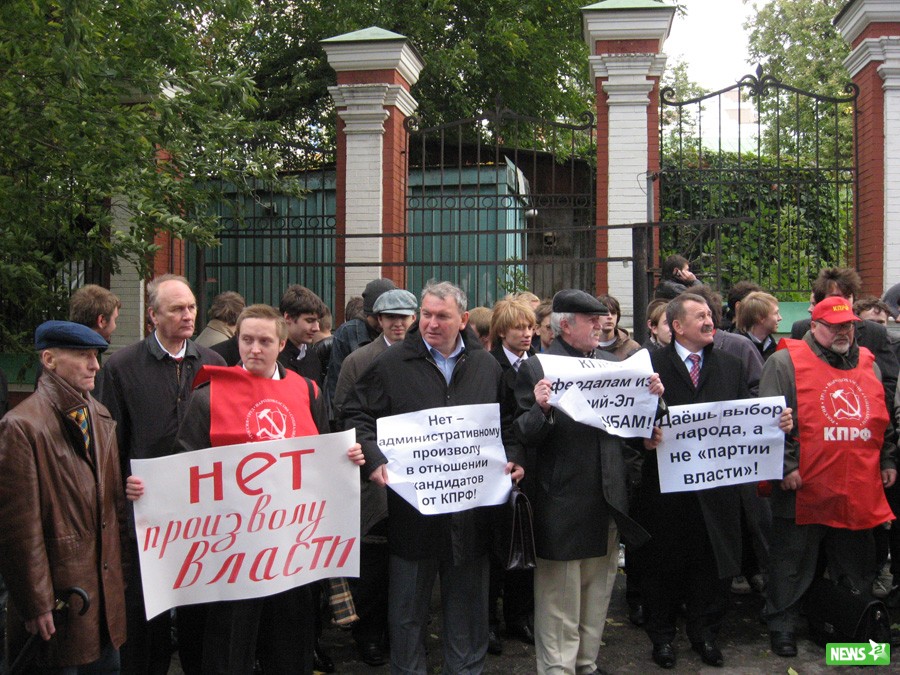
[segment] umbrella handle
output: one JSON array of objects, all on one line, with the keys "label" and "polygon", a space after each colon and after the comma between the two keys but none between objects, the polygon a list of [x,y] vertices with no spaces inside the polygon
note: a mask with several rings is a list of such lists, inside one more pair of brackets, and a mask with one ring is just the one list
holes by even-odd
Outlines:
[{"label": "umbrella handle", "polygon": [[[73,596],[81,597],[82,604],[78,614],[80,616],[84,615],[90,607],[90,597],[86,591],[79,587],[72,586],[64,590],[55,601],[53,609],[55,623],[64,610],[68,607]],[[10,675],[26,672],[26,668],[30,663],[39,642],[39,635],[33,634],[28,639],[11,666],[9,670]]]},{"label": "umbrella handle", "polygon": [[77,615],[82,616],[89,610],[91,603],[89,594],[82,588],[75,586],[70,586],[61,593],[54,606],[54,611],[60,612],[68,607],[71,603],[72,597],[77,595],[81,600],[81,608]]}]

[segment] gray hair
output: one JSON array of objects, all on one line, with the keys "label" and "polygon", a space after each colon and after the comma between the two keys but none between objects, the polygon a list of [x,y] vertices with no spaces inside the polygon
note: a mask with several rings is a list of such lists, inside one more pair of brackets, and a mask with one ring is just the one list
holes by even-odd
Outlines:
[{"label": "gray hair", "polygon": [[425,295],[431,295],[443,300],[450,298],[454,300],[461,314],[466,312],[467,306],[467,296],[463,290],[450,282],[443,281],[441,282],[429,282],[423,289],[421,293],[421,298],[424,302]]},{"label": "gray hair", "polygon": [[147,285],[146,289],[148,297],[148,306],[155,311],[158,310],[158,300],[159,286],[163,283],[169,281],[179,281],[183,283],[191,290],[190,282],[184,276],[166,273],[153,278]]},{"label": "gray hair", "polygon": [[555,337],[558,337],[562,335],[561,324],[562,321],[566,321],[570,325],[575,321],[575,314],[567,312],[552,312],[550,315],[550,325]]}]

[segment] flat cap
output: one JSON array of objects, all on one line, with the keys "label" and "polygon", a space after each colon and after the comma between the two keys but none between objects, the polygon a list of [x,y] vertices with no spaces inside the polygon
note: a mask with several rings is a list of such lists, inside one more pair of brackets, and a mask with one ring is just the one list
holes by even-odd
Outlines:
[{"label": "flat cap", "polygon": [[374,314],[374,304],[380,295],[389,290],[396,289],[395,285],[390,279],[384,278],[380,278],[369,282],[366,286],[362,294],[363,300],[363,309],[366,314]]},{"label": "flat cap", "polygon": [[601,302],[595,297],[583,291],[575,289],[564,289],[557,292],[554,296],[552,302],[552,311],[555,313],[576,313],[602,315],[609,315],[610,312],[607,306]]},{"label": "flat cap", "polygon": [[815,305],[811,315],[811,319],[818,322],[823,322],[831,324],[837,324],[849,322],[861,321],[861,319],[853,313],[852,308],[849,301],[840,296],[832,296],[826,298]]},{"label": "flat cap", "polygon": [[380,314],[384,313],[410,316],[415,314],[418,308],[417,300],[414,294],[404,289],[393,289],[382,293],[374,303],[373,314]]},{"label": "flat cap", "polygon": [[108,343],[96,332],[84,325],[67,321],[51,320],[43,323],[36,328],[34,340],[35,349],[39,351],[54,348],[77,349],[97,349],[100,353],[107,349]]}]

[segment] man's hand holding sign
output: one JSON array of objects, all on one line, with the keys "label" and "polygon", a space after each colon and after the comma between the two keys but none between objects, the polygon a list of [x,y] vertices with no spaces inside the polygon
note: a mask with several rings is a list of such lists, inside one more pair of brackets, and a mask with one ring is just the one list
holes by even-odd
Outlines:
[{"label": "man's hand holding sign", "polygon": [[659,376],[653,373],[648,352],[642,349],[627,360],[620,362],[591,359],[574,359],[569,356],[537,355],[545,376],[534,386],[535,401],[547,415],[554,406],[576,421],[602,429],[613,435],[644,438],[647,450],[656,447],[661,437],[661,431],[653,426],[658,404],[658,399],[664,392]]},{"label": "man's hand holding sign", "polygon": [[676,406],[669,409],[669,416],[663,423],[665,434],[658,448],[658,459],[660,488],[662,493],[700,490],[729,485],[781,479],[784,449],[784,434],[792,429],[791,410],[785,408],[784,396],[759,399],[746,399]]},{"label": "man's hand holding sign", "polygon": [[524,473],[523,469],[507,461],[501,437],[499,406],[495,403],[426,410],[382,418],[377,423],[379,447],[389,461],[383,468],[387,485],[423,514],[449,513],[475,507],[502,504],[508,497],[512,484],[508,478],[519,480]]}]

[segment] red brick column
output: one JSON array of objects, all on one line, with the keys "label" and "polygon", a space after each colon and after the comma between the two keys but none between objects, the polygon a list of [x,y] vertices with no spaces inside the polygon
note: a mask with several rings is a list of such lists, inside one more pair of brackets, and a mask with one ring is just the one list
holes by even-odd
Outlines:
[{"label": "red brick column", "polygon": [[895,0],[852,0],[838,13],[834,23],[853,50],[844,63],[860,91],[857,110],[858,188],[855,201],[858,227],[857,233],[859,269],[865,294],[881,295],[884,290],[900,280],[900,4]]},{"label": "red brick column", "polygon": [[[647,218],[646,182],[639,177],[659,169],[658,89],[665,62],[662,47],[672,22],[675,7],[648,0],[631,0],[613,3],[600,2],[582,9],[585,39],[591,50],[590,62],[595,83],[597,114],[597,206],[596,223],[598,227],[646,222]],[[634,308],[634,271],[629,260],[632,256],[632,233],[630,229],[598,230],[596,248],[597,258],[611,258],[612,262],[598,264],[596,272],[597,292],[610,292],[621,302],[623,316],[628,320],[644,307]]]},{"label": "red brick column", "polygon": [[[337,73],[337,86],[329,88],[338,110],[337,167],[336,189],[338,245],[337,258],[336,309],[339,313],[347,297],[360,294],[368,281],[382,276],[391,278],[401,288],[405,283],[405,239],[401,236],[382,236],[405,233],[406,227],[406,197],[407,165],[405,119],[415,111],[417,105],[410,92],[423,66],[421,59],[404,36],[375,27],[323,40],[329,63]],[[371,235],[371,237],[343,239],[344,234]],[[354,263],[366,266],[348,266]]]}]

